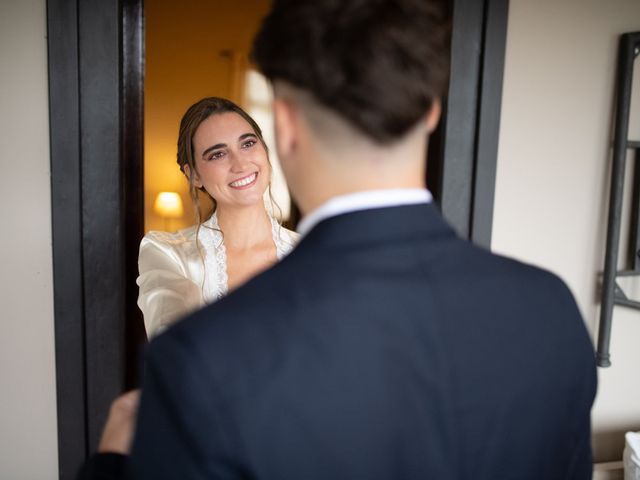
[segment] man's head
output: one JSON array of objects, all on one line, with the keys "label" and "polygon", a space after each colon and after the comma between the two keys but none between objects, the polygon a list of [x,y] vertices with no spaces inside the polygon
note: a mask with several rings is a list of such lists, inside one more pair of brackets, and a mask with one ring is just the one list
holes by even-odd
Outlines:
[{"label": "man's head", "polygon": [[449,2],[424,0],[275,0],[272,8],[255,40],[253,56],[262,72],[271,80],[281,80],[313,94],[318,102],[334,111],[377,142],[386,144],[403,135],[421,119],[429,109],[433,101],[443,94],[448,79],[449,41]]},{"label": "man's head", "polygon": [[[368,143],[371,150],[380,150],[398,145],[420,125],[430,130],[437,120],[440,98],[446,88],[449,68],[450,2],[445,0],[275,0],[270,14],[266,17],[254,43],[253,59],[264,74],[275,86],[276,129],[281,124],[286,131],[291,120],[309,128],[309,136],[316,137],[315,149],[336,147],[336,154],[353,139],[355,143]],[[277,103],[283,99],[292,109],[284,114]]]}]

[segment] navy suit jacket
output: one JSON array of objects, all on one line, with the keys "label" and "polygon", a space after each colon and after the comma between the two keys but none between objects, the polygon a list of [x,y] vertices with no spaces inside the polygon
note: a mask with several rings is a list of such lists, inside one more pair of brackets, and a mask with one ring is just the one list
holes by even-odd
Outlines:
[{"label": "navy suit jacket", "polygon": [[549,272],[489,253],[457,237],[431,204],[362,210],[330,218],[317,225],[288,257],[229,296],[181,321],[150,344],[137,430],[130,462],[134,478],[303,480],[520,479],[591,479],[590,412],[597,386],[592,345],[572,295],[562,281]]}]

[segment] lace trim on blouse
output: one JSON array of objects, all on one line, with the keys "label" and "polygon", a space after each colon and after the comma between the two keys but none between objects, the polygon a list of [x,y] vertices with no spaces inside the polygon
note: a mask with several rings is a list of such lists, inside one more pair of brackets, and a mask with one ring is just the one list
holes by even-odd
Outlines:
[{"label": "lace trim on blouse", "polygon": [[[216,213],[214,212],[210,219],[204,222],[198,233],[198,238],[201,245],[204,258],[205,271],[204,275],[203,294],[205,302],[209,303],[217,300],[224,296],[228,293],[227,255],[222,233],[220,229]],[[282,228],[278,222],[271,216],[272,236],[276,249],[277,259],[280,260],[290,251],[293,245],[284,239],[282,233]],[[215,272],[214,276],[211,272]]]}]

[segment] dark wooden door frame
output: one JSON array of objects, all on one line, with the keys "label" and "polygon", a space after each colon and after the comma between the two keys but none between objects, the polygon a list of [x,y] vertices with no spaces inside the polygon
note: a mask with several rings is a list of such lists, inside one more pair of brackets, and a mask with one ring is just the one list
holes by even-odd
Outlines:
[{"label": "dark wooden door frame", "polygon": [[96,446],[111,400],[133,382],[128,353],[134,351],[142,328],[135,304],[136,291],[137,247],[143,231],[142,121],[143,21],[142,0],[47,0],[53,251],[59,469],[60,479],[73,479],[78,467]]},{"label": "dark wooden door frame", "polygon": [[490,248],[491,238],[503,77],[509,1],[505,0],[454,0],[450,83],[448,94],[443,103],[443,118],[430,146],[427,180],[444,216],[456,229],[460,235],[482,246]]},{"label": "dark wooden door frame", "polygon": [[[112,398],[135,384],[135,359],[144,333],[136,302],[137,247],[143,231],[143,73],[144,65],[143,0],[47,0],[50,119],[53,253],[59,461],[60,479],[73,479],[78,467],[95,447]],[[431,143],[428,181],[446,218],[466,237],[487,247],[490,242],[502,79],[507,21],[508,0],[455,0],[451,82],[443,120]]]}]

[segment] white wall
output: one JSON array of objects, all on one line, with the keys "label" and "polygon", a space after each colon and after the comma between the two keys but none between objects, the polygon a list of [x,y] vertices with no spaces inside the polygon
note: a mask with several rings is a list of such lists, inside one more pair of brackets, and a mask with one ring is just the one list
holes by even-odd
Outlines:
[{"label": "white wall", "polygon": [[[610,149],[616,52],[619,33],[640,30],[640,3],[636,0],[511,0],[510,4],[498,163],[492,249],[543,266],[559,274],[569,285],[576,297],[589,329],[593,332],[597,329],[599,307],[597,295],[598,274],[602,272],[609,185]],[[640,430],[640,312],[615,308],[611,348],[613,367],[599,370],[599,392],[593,412],[594,452],[597,461],[620,459],[623,442],[622,432],[629,429]],[[633,121],[634,138],[640,139],[640,121]],[[635,119],[640,120],[639,94],[634,101]],[[640,95],[640,74],[635,79],[634,87]]]},{"label": "white wall", "polygon": [[2,237],[0,257],[0,479],[53,479],[58,477],[53,314],[50,181],[45,0],[0,0],[0,211]]}]

